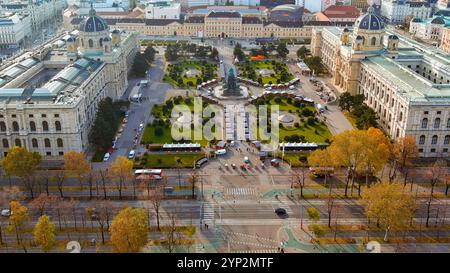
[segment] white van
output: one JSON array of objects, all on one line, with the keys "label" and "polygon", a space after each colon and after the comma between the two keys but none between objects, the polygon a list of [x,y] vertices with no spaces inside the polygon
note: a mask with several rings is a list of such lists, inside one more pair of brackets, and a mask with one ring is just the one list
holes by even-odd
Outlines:
[{"label": "white van", "polygon": [[105,162],[109,160],[110,156],[109,152],[108,154],[107,152],[104,156],[103,161]]},{"label": "white van", "polygon": [[216,153],[214,154],[219,155],[225,155],[227,153],[226,149],[220,149],[214,152]]}]

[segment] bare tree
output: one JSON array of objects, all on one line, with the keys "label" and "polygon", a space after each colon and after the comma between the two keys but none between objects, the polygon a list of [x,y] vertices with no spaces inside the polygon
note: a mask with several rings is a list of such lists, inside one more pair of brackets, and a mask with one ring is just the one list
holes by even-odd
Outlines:
[{"label": "bare tree", "polygon": [[39,173],[39,179],[40,183],[44,188],[47,196],[49,196],[50,195],[49,190],[50,183],[51,179],[51,175],[48,169],[44,171]]},{"label": "bare tree", "polygon": [[62,218],[64,213],[63,210],[64,209],[63,198],[54,196],[54,202],[52,206],[53,209],[56,214],[58,222],[58,227],[61,232],[62,230]]},{"label": "bare tree", "polygon": [[195,197],[195,190],[197,183],[200,179],[198,172],[195,169],[189,176],[189,182],[191,185],[191,196],[193,200]]},{"label": "bare tree", "polygon": [[78,230],[77,223],[77,209],[79,206],[79,201],[75,199],[71,198],[69,202],[68,200],[68,210],[70,210],[70,213],[74,222],[74,228],[76,232]]},{"label": "bare tree", "polygon": [[103,189],[104,200],[108,199],[107,198],[106,182],[108,178],[108,169],[100,169],[98,172],[100,181],[101,183],[102,191]]},{"label": "bare tree", "polygon": [[95,221],[97,222],[100,229],[101,236],[103,246],[105,243],[105,233],[109,228],[109,223],[112,217],[112,214],[114,210],[114,206],[112,201],[107,200],[100,200],[102,201],[97,201],[93,203],[93,206],[87,209],[86,212],[91,221]]},{"label": "bare tree", "polygon": [[161,204],[164,198],[164,195],[163,190],[161,187],[157,187],[152,190],[150,195],[149,198],[156,215],[157,227],[158,231],[160,231],[160,210]]},{"label": "bare tree", "polygon": [[429,227],[429,221],[431,209],[431,204],[433,197],[434,189],[437,184],[444,178],[448,175],[447,164],[445,160],[441,159],[439,159],[430,167],[428,169],[425,173],[429,181],[431,186],[429,199],[427,203],[427,210],[426,227]]},{"label": "bare tree", "polygon": [[[305,186],[305,181],[309,171],[307,167],[306,166],[302,164],[302,166],[297,170],[292,172],[292,178],[293,178],[292,182],[294,182],[294,181],[298,183],[300,187],[300,195],[303,199],[304,195],[303,191]],[[293,188],[293,185],[291,185],[291,188]]]},{"label": "bare tree", "polygon": [[93,192],[94,182],[96,178],[95,176],[95,172],[91,171],[89,171],[86,175],[86,182],[88,183],[89,191],[89,199],[91,200],[93,196]]},{"label": "bare tree", "polygon": [[170,213],[168,217],[169,217],[169,223],[167,227],[166,225],[165,236],[165,241],[164,246],[167,250],[169,253],[173,253],[175,249],[176,244],[179,240],[180,238],[180,234],[178,231],[177,226],[177,222],[174,213]]},{"label": "bare tree", "polygon": [[31,209],[38,212],[40,216],[41,216],[47,213],[45,212],[50,209],[54,205],[55,201],[58,198],[55,198],[56,196],[41,194],[40,195],[31,201],[30,204]]},{"label": "bare tree", "polygon": [[57,171],[56,171],[54,176],[53,177],[57,185],[58,190],[61,198],[64,198],[63,191],[64,186],[64,182],[65,182],[67,177],[66,174],[65,170],[59,170]]}]

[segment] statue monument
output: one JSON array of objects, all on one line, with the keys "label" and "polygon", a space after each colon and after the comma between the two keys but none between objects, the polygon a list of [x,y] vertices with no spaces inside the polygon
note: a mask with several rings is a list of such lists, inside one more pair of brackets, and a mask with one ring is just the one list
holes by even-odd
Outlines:
[{"label": "statue monument", "polygon": [[227,75],[226,80],[223,86],[223,96],[241,96],[241,89],[237,79],[233,68],[230,68]]},{"label": "statue monument", "polygon": [[224,74],[223,80],[223,84],[216,86],[213,90],[213,95],[217,98],[226,100],[231,99],[241,99],[249,97],[249,91],[248,87],[240,85],[239,81],[236,75],[236,69],[231,65],[227,67],[223,63],[223,71],[226,72],[228,67],[228,72]]}]

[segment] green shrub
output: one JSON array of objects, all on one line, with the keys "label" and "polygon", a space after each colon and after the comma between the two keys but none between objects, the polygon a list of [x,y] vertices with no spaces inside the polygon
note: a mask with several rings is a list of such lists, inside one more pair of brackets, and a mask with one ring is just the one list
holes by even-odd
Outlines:
[{"label": "green shrub", "polygon": [[156,127],[155,130],[155,135],[158,136],[162,136],[164,132],[162,128],[160,127]]}]

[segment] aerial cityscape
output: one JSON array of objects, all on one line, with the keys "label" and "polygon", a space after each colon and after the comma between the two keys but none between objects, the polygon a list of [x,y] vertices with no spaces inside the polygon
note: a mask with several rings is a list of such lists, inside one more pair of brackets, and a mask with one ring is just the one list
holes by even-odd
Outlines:
[{"label": "aerial cityscape", "polygon": [[[0,0],[0,253],[191,253],[200,255],[204,253],[270,253],[277,256],[286,253],[450,253],[450,100],[450,0]],[[197,264],[184,261],[178,267],[213,268],[211,261]],[[262,267],[270,267],[272,260],[261,260]]]}]

